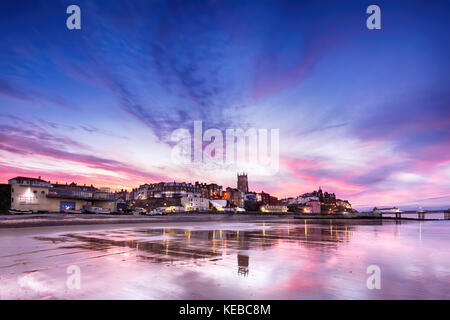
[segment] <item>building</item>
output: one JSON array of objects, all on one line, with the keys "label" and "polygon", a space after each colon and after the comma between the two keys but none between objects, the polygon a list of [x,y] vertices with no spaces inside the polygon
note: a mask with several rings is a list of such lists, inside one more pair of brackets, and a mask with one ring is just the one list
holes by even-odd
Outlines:
[{"label": "building", "polygon": [[254,192],[250,192],[244,195],[244,207],[246,211],[255,211],[253,212],[259,211],[260,205],[256,198],[258,198],[256,193]]},{"label": "building", "polygon": [[386,208],[380,208],[374,207],[373,209],[373,213],[379,214],[396,213],[402,212],[398,207]]},{"label": "building", "polygon": [[58,189],[64,189],[80,191],[91,192],[93,192],[99,190],[92,185],[92,184],[89,186],[84,185],[82,186],[78,185],[74,182],[70,183],[72,184],[65,183],[67,184],[60,184],[57,182],[50,185],[53,186],[51,187]]},{"label": "building", "polygon": [[298,197],[296,203],[300,205],[305,205],[310,201],[316,201],[320,202],[320,201],[318,196],[314,196],[309,194],[305,194]]},{"label": "building", "polygon": [[174,195],[181,195],[185,193],[192,193],[197,194],[204,198],[210,199],[211,198],[220,198],[222,191],[222,186],[215,184],[211,184],[201,183],[197,181],[195,184],[183,182],[177,182],[162,182],[142,185],[138,188],[136,193],[135,200],[144,200],[150,198],[166,197],[170,197]]},{"label": "building", "polygon": [[132,188],[132,189],[129,195],[129,200],[137,200],[139,195],[139,191],[138,188]]},{"label": "building", "polygon": [[208,198],[211,199],[221,199],[223,190],[222,191],[222,186],[221,186],[214,183],[207,185],[208,194]]},{"label": "building", "polygon": [[224,199],[226,200],[233,206],[241,208],[244,208],[244,193],[240,190],[228,187],[224,193],[223,194]]},{"label": "building", "polygon": [[255,192],[249,192],[244,195],[244,201],[257,202],[257,197]]},{"label": "building", "polygon": [[201,183],[197,181],[196,181],[194,185],[194,193],[199,195],[204,198],[208,198],[209,194],[207,184],[205,183]]},{"label": "building", "polygon": [[137,199],[144,200],[149,198],[170,197],[174,195],[179,195],[183,193],[188,193],[186,192],[195,193],[197,188],[192,184],[183,182],[179,183],[180,182],[163,182],[148,184],[140,185],[137,191]]},{"label": "building", "polygon": [[237,179],[238,177],[237,184],[237,189],[244,193],[245,194],[249,192],[248,182],[248,178],[246,173],[239,174],[238,172]]},{"label": "building", "polygon": [[270,194],[266,193],[263,191],[260,193],[258,193],[257,198],[258,202],[259,202],[263,205],[269,205],[270,203]]},{"label": "building", "polygon": [[297,199],[292,197],[287,198],[281,199],[279,201],[281,205],[287,205],[285,206],[293,205],[297,204]]},{"label": "building", "polygon": [[118,199],[116,195],[116,210],[119,212],[126,212],[127,210],[128,205],[127,201],[124,198],[120,197]]},{"label": "building", "polygon": [[322,213],[321,212],[321,205],[319,201],[317,200],[309,200],[303,208],[303,213],[318,214]]},{"label": "building", "polygon": [[275,206],[280,205],[280,202],[277,197],[273,196],[269,196],[269,205]]},{"label": "building", "polygon": [[144,208],[149,211],[159,208],[182,207],[181,198],[183,197],[180,195],[174,195],[170,197],[161,196],[163,197],[158,197],[143,199],[138,199],[131,202],[130,207],[133,208],[137,207]]},{"label": "building", "polygon": [[17,184],[26,185],[34,187],[51,187],[50,181],[46,181],[42,180],[40,175],[38,178],[32,178],[19,176],[8,180],[8,184],[13,185],[13,184]]},{"label": "building", "polygon": [[321,203],[335,203],[336,201],[336,197],[334,193],[323,192],[321,188],[319,187],[318,191],[314,191],[310,193],[306,193],[300,196],[302,199],[309,198],[308,200],[314,200],[310,198],[314,198],[315,201],[316,197]]},{"label": "building", "polygon": [[[337,201],[336,197],[334,193],[323,192],[319,186],[319,189],[310,193],[305,193],[297,198],[297,204],[307,208],[303,210],[308,210],[308,204],[312,201],[318,201],[320,204],[322,213],[334,213],[340,210],[340,208],[338,208]],[[346,208],[348,204],[342,203]]]},{"label": "building", "polygon": [[115,193],[115,198],[118,199],[123,199],[125,201],[130,201],[132,198],[130,196],[131,193],[126,190],[121,189],[123,190],[116,192]]},{"label": "building", "polygon": [[338,199],[336,201],[337,210],[341,212],[352,211],[352,209],[351,205],[348,200],[344,200]]},{"label": "building", "polygon": [[149,211],[156,209],[164,208],[164,211],[168,212],[175,211],[205,211],[210,209],[210,200],[200,196],[202,195],[195,193],[190,192],[186,193],[174,193],[169,196],[165,194],[161,196],[135,200],[131,205],[133,207],[137,207],[144,208]]},{"label": "building", "polygon": [[181,206],[185,208],[183,209],[186,211],[204,211],[209,210],[209,203],[210,205],[209,199],[205,198],[198,194],[192,193],[186,193],[188,194],[183,194],[181,197]]},{"label": "building", "polygon": [[65,210],[81,210],[84,205],[88,205],[101,208],[112,211],[116,211],[115,204],[115,198],[114,194],[101,191],[93,187],[82,186],[78,186],[74,183],[65,185],[59,184],[52,185],[49,181],[45,181],[40,178],[16,177],[7,181],[11,188],[11,209],[20,211],[47,212],[61,212]]}]

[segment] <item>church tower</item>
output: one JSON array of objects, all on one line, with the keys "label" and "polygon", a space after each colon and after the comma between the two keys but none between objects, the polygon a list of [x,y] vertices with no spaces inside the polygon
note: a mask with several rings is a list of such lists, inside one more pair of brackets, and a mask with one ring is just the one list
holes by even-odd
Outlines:
[{"label": "church tower", "polygon": [[248,185],[248,178],[246,173],[239,174],[238,172],[237,179],[238,177],[237,185],[237,189],[241,191],[245,194],[248,193],[249,190]]}]

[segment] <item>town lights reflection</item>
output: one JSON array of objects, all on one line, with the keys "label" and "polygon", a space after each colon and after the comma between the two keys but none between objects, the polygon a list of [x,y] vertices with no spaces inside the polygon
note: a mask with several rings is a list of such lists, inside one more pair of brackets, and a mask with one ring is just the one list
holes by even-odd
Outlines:
[{"label": "town lights reflection", "polygon": [[304,221],[304,231],[305,237],[307,240],[308,231],[306,218]]},{"label": "town lights reflection", "polygon": [[[326,243],[335,244],[351,240],[353,226],[342,225],[330,223],[328,231],[322,227],[310,228],[306,219],[301,223],[288,224],[284,227],[275,227],[262,223],[262,229],[244,230],[227,230],[221,229],[217,230],[191,230],[172,228],[151,228],[147,229],[139,228],[127,231],[127,236],[136,239],[123,241],[112,231],[106,234],[86,233],[65,234],[56,238],[42,238],[36,237],[36,239],[62,243],[64,248],[82,248],[97,251],[106,251],[113,254],[120,253],[130,255],[123,247],[133,249],[136,259],[161,263],[175,263],[188,260],[202,260],[206,262],[211,259],[215,260],[225,255],[234,254],[238,251],[241,256],[246,250],[257,250],[266,248],[290,246],[292,244],[298,244],[308,247],[314,246],[318,243]],[[250,260],[249,256],[244,259]],[[195,246],[191,247],[194,241]]]}]

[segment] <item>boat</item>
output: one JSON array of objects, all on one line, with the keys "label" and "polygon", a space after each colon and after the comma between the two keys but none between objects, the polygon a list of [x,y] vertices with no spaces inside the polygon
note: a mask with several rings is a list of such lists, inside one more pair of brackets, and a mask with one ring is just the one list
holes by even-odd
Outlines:
[{"label": "boat", "polygon": [[64,208],[63,212],[69,214],[81,214],[82,212],[81,210],[65,209]]},{"label": "boat", "polygon": [[84,205],[82,209],[82,213],[102,214],[108,214],[112,212],[109,210],[98,207],[96,207],[88,205]]},{"label": "boat", "polygon": [[13,215],[20,214],[31,214],[34,212],[31,210],[21,210],[13,209],[9,209],[9,213]]}]

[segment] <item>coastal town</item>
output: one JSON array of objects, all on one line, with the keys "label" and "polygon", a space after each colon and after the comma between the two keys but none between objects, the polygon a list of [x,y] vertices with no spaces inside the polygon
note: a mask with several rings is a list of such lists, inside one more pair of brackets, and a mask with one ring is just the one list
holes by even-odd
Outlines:
[{"label": "coastal town", "polygon": [[281,199],[263,191],[258,192],[249,190],[249,181],[247,173],[238,173],[236,188],[222,186],[215,183],[162,182],[145,184],[131,190],[112,191],[106,187],[98,188],[92,185],[80,185],[74,182],[70,183],[53,183],[40,178],[18,176],[10,179],[7,184],[0,184],[0,204],[2,213],[18,214],[29,213],[94,213],[107,214],[111,213],[126,214],[161,215],[172,213],[202,212],[207,213],[239,213],[248,212],[264,214],[274,213],[323,214],[333,214],[352,213],[356,212],[348,200],[341,200],[333,193],[325,192],[319,187],[317,191],[302,194],[298,196]]}]

